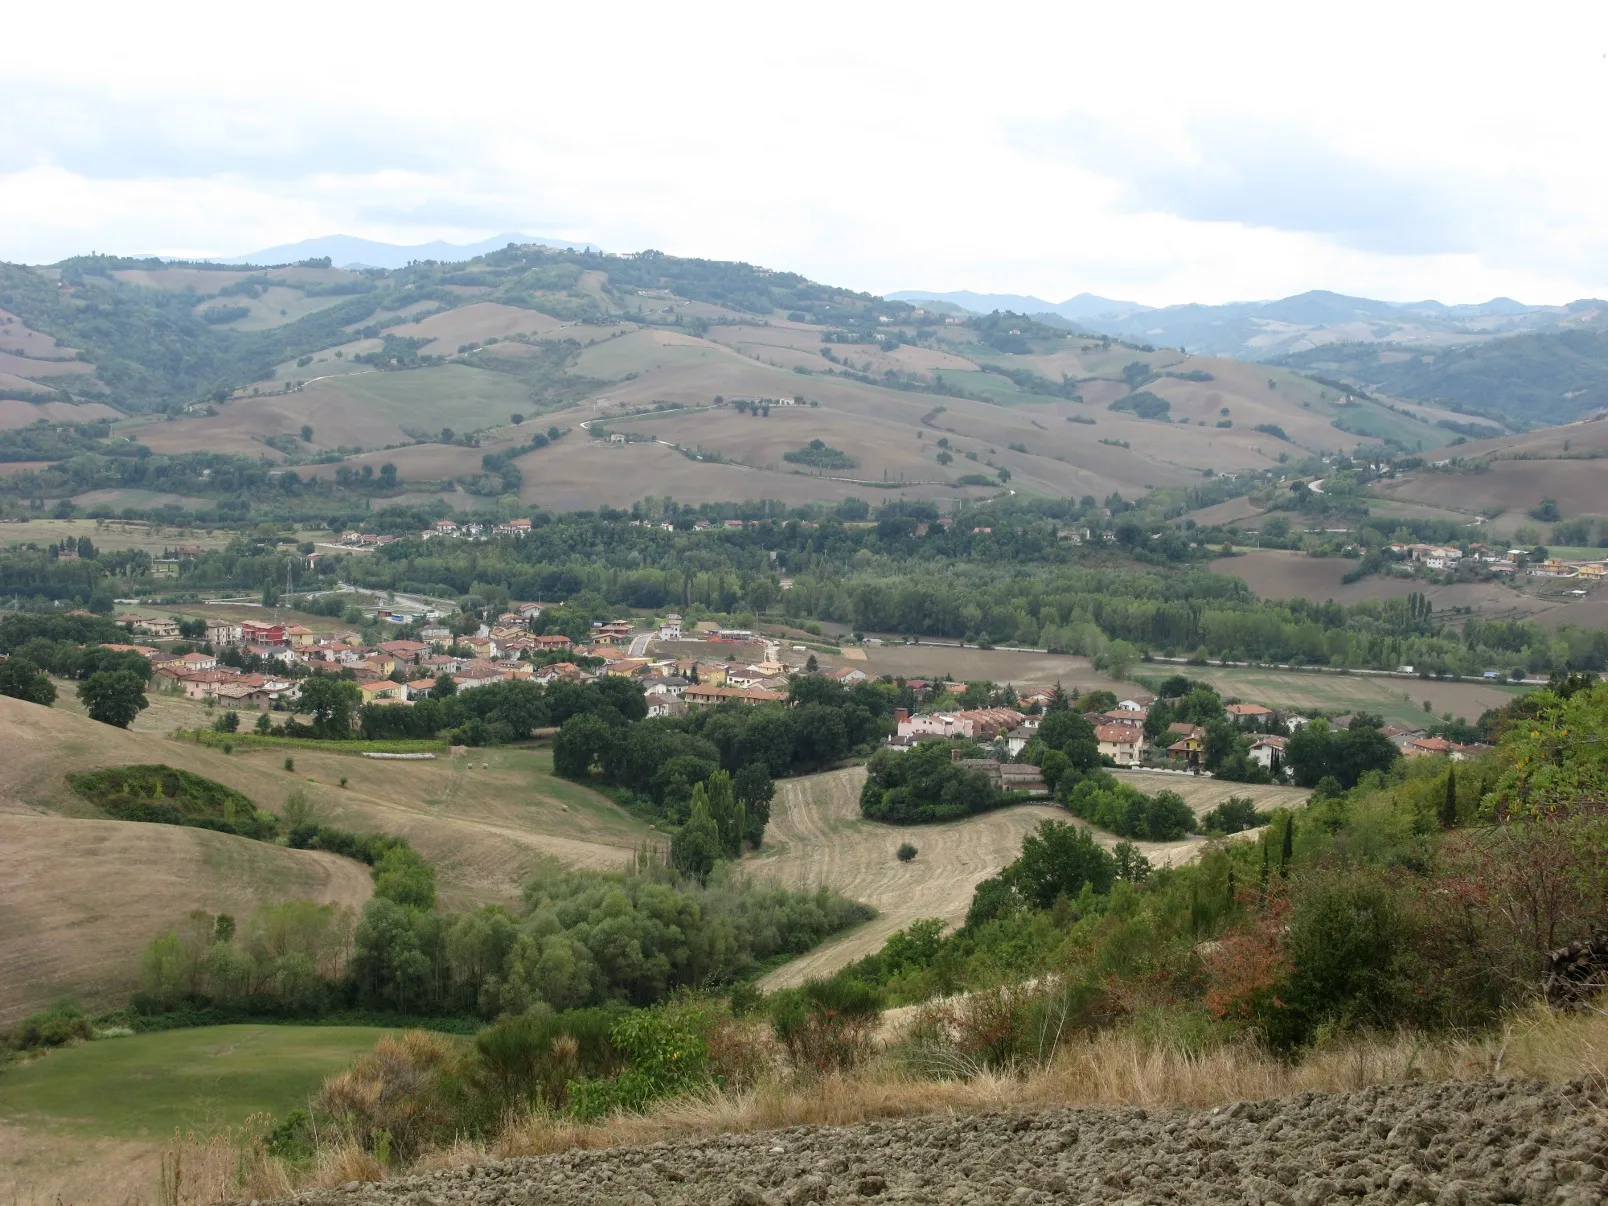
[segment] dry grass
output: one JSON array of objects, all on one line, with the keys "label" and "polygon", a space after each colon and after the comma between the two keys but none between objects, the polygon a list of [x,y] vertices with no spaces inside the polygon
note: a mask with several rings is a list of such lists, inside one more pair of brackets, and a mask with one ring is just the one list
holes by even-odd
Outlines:
[{"label": "dry grass", "polygon": [[719,1092],[665,1102],[643,1115],[624,1115],[585,1125],[540,1113],[512,1123],[491,1143],[462,1142],[424,1157],[412,1171],[459,1167],[488,1159],[551,1154],[572,1149],[644,1144],[807,1125],[840,1126],[913,1115],[1059,1107],[1209,1108],[1238,1101],[1316,1092],[1349,1092],[1382,1083],[1511,1077],[1558,1081],[1608,1076],[1608,1017],[1599,1014],[1564,1016],[1536,1010],[1519,1015],[1497,1035],[1465,1040],[1431,1040],[1409,1033],[1359,1038],[1318,1050],[1298,1064],[1283,1063],[1251,1045],[1229,1045],[1193,1056],[1122,1030],[1064,1044],[1052,1063],[1022,1077],[990,1073],[963,1080],[920,1080],[884,1064],[860,1074],[801,1080],[774,1079],[746,1092]]}]

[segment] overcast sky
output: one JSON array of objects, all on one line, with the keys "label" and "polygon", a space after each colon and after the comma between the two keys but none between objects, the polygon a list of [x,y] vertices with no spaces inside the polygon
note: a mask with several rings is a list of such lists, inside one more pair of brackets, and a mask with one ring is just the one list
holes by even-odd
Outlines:
[{"label": "overcast sky", "polygon": [[399,243],[476,240],[507,231],[759,263],[878,293],[904,288],[1030,293],[1057,301],[1082,290],[1155,304],[1276,297],[1316,287],[1395,300],[1481,301],[1498,294],[1547,303],[1608,294],[1608,4],[1374,4],[868,4],[357,5],[79,4],[57,2],[7,9],[0,89],[0,259],[43,263],[88,250],[219,256],[339,232]]}]

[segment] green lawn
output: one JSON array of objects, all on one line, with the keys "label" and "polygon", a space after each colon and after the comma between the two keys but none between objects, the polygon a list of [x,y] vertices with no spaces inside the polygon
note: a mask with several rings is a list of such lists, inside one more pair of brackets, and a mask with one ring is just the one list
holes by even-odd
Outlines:
[{"label": "green lawn", "polygon": [[178,1030],[95,1041],[51,1052],[33,1062],[0,1070],[0,1121],[116,1138],[151,1138],[169,1136],[177,1129],[204,1131],[241,1124],[252,1114],[269,1113],[282,1118],[289,1110],[303,1106],[325,1077],[343,1068],[388,1032],[378,1027],[228,1025]]}]

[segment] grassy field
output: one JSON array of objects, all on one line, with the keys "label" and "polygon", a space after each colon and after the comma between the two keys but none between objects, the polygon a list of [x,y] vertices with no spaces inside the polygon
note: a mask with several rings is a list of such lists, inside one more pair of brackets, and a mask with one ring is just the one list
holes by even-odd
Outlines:
[{"label": "grassy field", "polygon": [[[1391,676],[1342,674],[1212,666],[1203,667],[1169,666],[1166,671],[1176,670],[1209,681],[1227,696],[1282,710],[1340,713],[1366,711],[1380,714],[1389,722],[1422,726],[1447,713],[1472,721],[1488,708],[1504,705],[1527,688],[1483,681],[1444,681]],[[1423,707],[1424,700],[1432,704],[1428,712]]]},{"label": "grassy field", "polygon": [[526,390],[511,376],[453,364],[400,372],[361,374],[335,378],[324,384],[328,393],[344,396],[399,426],[435,432],[445,425],[464,431],[507,422],[511,412],[528,411],[531,405]]},{"label": "grassy field", "polygon": [[551,775],[551,753],[544,748],[504,747],[474,751],[475,756],[419,761],[372,760],[332,750],[237,749],[232,753],[163,735],[177,721],[195,722],[200,705],[163,696],[140,717],[165,726],[156,731],[118,730],[77,715],[67,699],[52,709],[0,697],[0,838],[0,1015],[37,1007],[64,994],[109,1001],[130,990],[138,950],[156,933],[194,907],[248,913],[257,904],[303,896],[359,904],[372,891],[367,868],[350,860],[192,829],[105,820],[67,786],[66,774],[107,766],[162,762],[234,787],[262,808],[278,812],[292,791],[306,792],[330,822],[350,829],[403,835],[438,868],[442,904],[453,909],[516,901],[523,884],[545,857],[589,869],[614,870],[626,865],[639,843],[658,836],[604,796]]},{"label": "grassy field", "polygon": [[0,1120],[33,1128],[64,1130],[89,1136],[165,1139],[177,1131],[206,1133],[244,1123],[252,1115],[271,1114],[279,1118],[304,1105],[326,1076],[343,1068],[388,1031],[361,1026],[227,1025],[128,1036],[75,1045],[0,1073]]},{"label": "grassy field", "polygon": [[0,545],[41,544],[57,543],[64,539],[88,536],[97,548],[112,551],[138,549],[157,554],[177,544],[191,544],[210,549],[225,547],[233,534],[183,527],[171,527],[139,521],[78,519],[31,519],[20,522],[0,523]]},{"label": "grassy field", "polygon": [[[769,991],[830,973],[880,948],[889,935],[921,918],[938,917],[954,925],[963,919],[977,883],[1018,857],[1023,837],[1044,820],[1073,821],[1066,809],[1048,803],[1018,806],[951,823],[906,827],[862,820],[857,800],[867,772],[859,767],[778,782],[764,848],[742,864],[754,875],[806,888],[824,884],[876,908],[879,916],[770,973],[760,983]],[[1168,788],[1180,791],[1197,811],[1208,809],[1232,794],[1254,794],[1260,804],[1295,802],[1308,794],[1291,788],[1248,788],[1244,785],[1169,775],[1123,775],[1146,793]],[[1168,843],[1135,842],[1156,866],[1180,864],[1197,857],[1207,840],[1195,837]],[[918,856],[907,864],[896,859],[897,847],[907,840],[918,847]],[[1119,839],[1095,829],[1096,838],[1108,847]]]}]

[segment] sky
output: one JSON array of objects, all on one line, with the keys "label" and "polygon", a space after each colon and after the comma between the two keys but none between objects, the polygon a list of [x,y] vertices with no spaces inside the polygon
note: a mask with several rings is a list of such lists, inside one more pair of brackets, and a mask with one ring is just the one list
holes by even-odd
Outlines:
[{"label": "sky", "polygon": [[760,264],[875,293],[909,288],[1029,293],[1055,302],[1082,291],[1155,305],[1272,298],[1316,288],[1392,300],[1560,302],[1608,293],[1608,4],[1375,3],[926,4],[471,5],[86,3],[59,2],[8,9],[0,90],[0,260],[40,263],[90,251],[219,257],[337,232],[401,244],[474,241],[506,231]]}]

